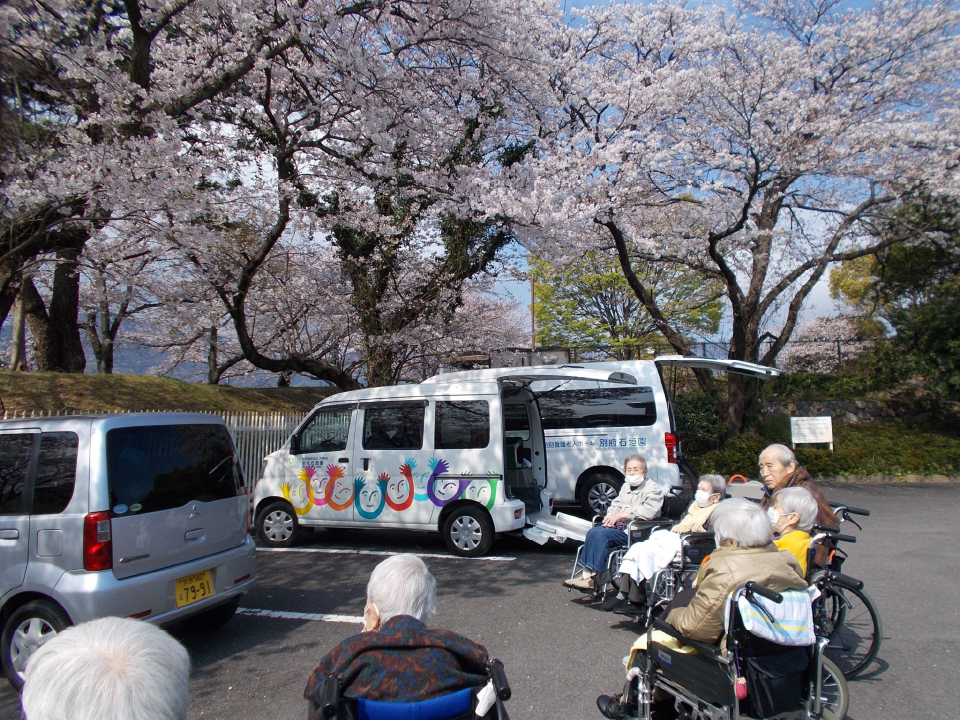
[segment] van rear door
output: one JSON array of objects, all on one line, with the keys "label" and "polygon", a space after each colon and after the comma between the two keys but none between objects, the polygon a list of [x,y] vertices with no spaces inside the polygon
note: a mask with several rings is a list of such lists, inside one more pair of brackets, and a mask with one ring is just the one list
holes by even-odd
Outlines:
[{"label": "van rear door", "polygon": [[243,480],[232,441],[224,425],[217,424],[172,424],[112,428],[106,432],[106,461],[113,546],[113,570],[116,577],[123,578],[175,565],[217,553],[242,544],[246,538],[247,504]]},{"label": "van rear door", "polygon": [[657,357],[654,361],[658,366],[696,368],[701,369],[720,370],[765,379],[773,379],[783,374],[779,369],[738,360],[720,359],[710,359],[691,356],[670,355]]}]

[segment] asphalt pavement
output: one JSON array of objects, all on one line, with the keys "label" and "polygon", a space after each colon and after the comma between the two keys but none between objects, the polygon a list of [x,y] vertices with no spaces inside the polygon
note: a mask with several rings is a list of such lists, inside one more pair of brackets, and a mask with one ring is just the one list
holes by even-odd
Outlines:
[{"label": "asphalt pavement", "polygon": [[[196,635],[179,626],[167,628],[189,649],[193,664],[190,717],[231,720],[302,720],[307,714],[302,694],[307,677],[322,655],[339,641],[359,631],[367,577],[388,552],[421,553],[437,579],[439,612],[431,625],[455,630],[486,646],[492,656],[503,660],[514,694],[507,706],[513,720],[542,720],[558,718],[601,719],[594,702],[598,694],[619,691],[623,681],[621,659],[636,636],[635,624],[581,603],[579,592],[568,592],[560,583],[570,573],[575,544],[537,546],[521,538],[505,537],[496,543],[489,558],[459,559],[450,555],[437,535],[379,531],[326,531],[308,535],[303,545],[292,552],[259,551],[256,588],[242,601],[244,612],[218,631]],[[952,718],[960,702],[960,627],[958,605],[960,542],[955,520],[960,502],[960,485],[903,485],[839,486],[827,487],[829,500],[871,509],[843,571],[862,580],[880,611],[885,635],[879,657],[865,677],[850,683],[852,720]],[[0,719],[18,718],[18,696],[6,685],[0,691]]]}]

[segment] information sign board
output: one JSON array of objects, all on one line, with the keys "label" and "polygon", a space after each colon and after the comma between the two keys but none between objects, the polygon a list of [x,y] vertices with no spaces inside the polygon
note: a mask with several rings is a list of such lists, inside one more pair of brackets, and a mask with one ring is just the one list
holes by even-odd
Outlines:
[{"label": "information sign board", "polygon": [[795,448],[798,443],[825,443],[830,445],[831,452],[833,448],[832,418],[828,417],[794,417],[790,418],[791,426],[792,443]]}]

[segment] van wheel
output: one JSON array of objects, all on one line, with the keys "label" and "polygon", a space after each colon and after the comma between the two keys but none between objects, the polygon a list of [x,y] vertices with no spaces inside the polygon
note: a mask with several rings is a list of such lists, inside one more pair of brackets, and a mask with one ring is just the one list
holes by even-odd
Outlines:
[{"label": "van wheel", "polygon": [[582,487],[580,500],[583,511],[589,516],[601,515],[605,514],[610,505],[618,495],[623,482],[608,474],[596,474],[589,478]]},{"label": "van wheel", "polygon": [[218,606],[211,609],[183,619],[182,624],[192,631],[211,631],[220,628],[232,619],[238,609],[241,599],[240,595],[227,603]]},{"label": "van wheel", "polygon": [[453,510],[444,522],[442,532],[445,541],[448,547],[454,554],[465,557],[476,557],[484,555],[492,545],[494,538],[494,527],[487,513],[483,510],[472,507],[462,507]]},{"label": "van wheel", "polygon": [[257,532],[262,542],[269,547],[289,547],[295,544],[299,536],[300,528],[295,512],[287,502],[278,501],[271,504],[262,510],[256,521]]},{"label": "van wheel", "polygon": [[72,624],[65,612],[56,604],[47,600],[34,600],[23,605],[12,613],[3,627],[0,659],[4,673],[11,684],[18,691],[22,688],[24,681],[23,672],[30,657],[46,642]]}]

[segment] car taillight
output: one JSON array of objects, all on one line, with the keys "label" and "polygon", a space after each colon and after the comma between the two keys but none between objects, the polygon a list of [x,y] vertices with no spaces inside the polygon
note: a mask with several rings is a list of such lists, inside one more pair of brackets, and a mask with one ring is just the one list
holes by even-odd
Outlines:
[{"label": "car taillight", "polygon": [[87,514],[84,519],[83,542],[83,562],[85,571],[99,571],[112,569],[112,540],[110,514],[104,511]]},{"label": "car taillight", "polygon": [[676,450],[678,442],[678,436],[672,433],[665,433],[664,440],[667,453],[667,459],[668,463],[677,464]]}]

